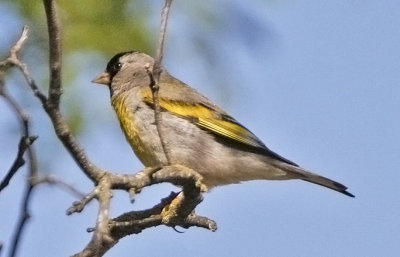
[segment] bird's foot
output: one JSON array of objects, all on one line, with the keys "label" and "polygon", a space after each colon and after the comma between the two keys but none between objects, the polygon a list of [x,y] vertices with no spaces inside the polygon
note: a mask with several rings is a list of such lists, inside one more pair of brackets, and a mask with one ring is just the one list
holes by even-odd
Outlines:
[{"label": "bird's foot", "polygon": [[171,203],[164,207],[161,212],[162,222],[163,224],[173,226],[177,223],[177,219],[179,219],[179,211],[181,208],[184,201],[184,195],[181,191],[171,202]]}]

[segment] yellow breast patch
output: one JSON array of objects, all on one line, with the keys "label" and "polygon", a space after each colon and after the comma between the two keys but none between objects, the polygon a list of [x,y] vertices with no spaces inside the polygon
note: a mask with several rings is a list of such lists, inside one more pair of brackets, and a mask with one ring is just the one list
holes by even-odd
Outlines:
[{"label": "yellow breast patch", "polygon": [[112,104],[115,110],[122,129],[125,135],[127,140],[131,147],[134,151],[137,156],[145,166],[152,166],[156,161],[151,153],[153,152],[149,148],[150,146],[145,145],[143,141],[140,136],[138,124],[136,124],[133,110],[125,104],[126,97],[120,97],[112,100]]}]

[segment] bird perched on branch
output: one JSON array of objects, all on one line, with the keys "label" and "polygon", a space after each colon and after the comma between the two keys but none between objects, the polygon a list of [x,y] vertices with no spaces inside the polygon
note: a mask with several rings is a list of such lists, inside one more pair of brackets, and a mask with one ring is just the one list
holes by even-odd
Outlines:
[{"label": "bird perched on branch", "polygon": [[[203,176],[203,182],[208,188],[216,186],[229,184],[252,180],[277,180],[300,179],[323,186],[353,197],[347,190],[346,186],[332,180],[313,173],[302,168],[267,148],[261,140],[218,106],[192,88],[170,75],[165,69],[161,67],[161,72],[159,80],[159,100],[162,135],[168,150],[172,164],[180,164],[192,169]],[[146,167],[162,166],[168,163],[156,126],[153,97],[151,87],[152,77],[148,69],[154,65],[154,59],[148,55],[135,51],[116,54],[108,63],[106,70],[97,77],[93,82],[109,86],[111,94],[111,101],[126,137],[136,155]]]}]

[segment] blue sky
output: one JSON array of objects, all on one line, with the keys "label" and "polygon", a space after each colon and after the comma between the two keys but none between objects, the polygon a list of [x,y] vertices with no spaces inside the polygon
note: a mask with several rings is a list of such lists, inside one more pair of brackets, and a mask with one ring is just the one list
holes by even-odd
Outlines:
[{"label": "blue sky", "polygon": [[[208,0],[196,4],[199,9],[221,17],[222,23],[215,29],[205,22],[195,23],[186,12],[190,6],[182,0],[175,3],[169,29],[165,65],[172,74],[201,91],[256,134],[267,146],[303,167],[343,183],[357,197],[353,199],[303,181],[256,181],[216,188],[206,195],[197,212],[218,221],[218,230],[214,233],[193,227],[181,235],[166,227],[158,227],[124,239],[105,256],[372,256],[398,256],[400,249],[400,202],[398,195],[400,157],[400,35],[398,31],[400,24],[400,2],[393,0],[372,1],[368,0],[338,1],[295,0],[287,1],[239,1],[217,0],[211,6]],[[90,55],[87,62],[80,62],[82,73],[75,80],[75,87],[65,93],[65,98],[84,102],[82,109],[84,119],[89,123],[79,138],[91,159],[103,168],[124,172],[131,172],[142,168],[125,141],[109,103],[108,89],[92,85],[89,81],[104,68],[108,58]],[[37,189],[32,206],[32,219],[27,228],[19,256],[65,256],[78,252],[89,241],[90,235],[84,231],[95,223],[96,204],[92,203],[80,214],[67,217],[64,212],[76,198],[54,187],[42,187]],[[17,75],[7,84],[33,113],[35,133],[41,137],[35,144],[43,152],[51,147],[58,155],[44,158],[45,173],[54,173],[85,191],[89,191],[92,185],[81,173],[59,143],[55,143],[48,119],[41,113],[39,104],[22,89]],[[18,211],[25,175],[22,171],[0,195],[0,240],[7,249]],[[0,100],[0,174],[7,170],[14,157],[19,136],[17,123],[4,103]],[[113,200],[112,212],[114,216],[124,211],[149,207],[175,188],[169,185],[161,185],[143,191],[132,207],[125,193],[117,192]],[[6,47],[19,32],[21,21],[0,5],[0,49],[3,54]],[[148,21],[157,29],[158,10],[153,12]],[[82,56],[76,55],[64,61],[78,63]],[[211,48],[206,59],[198,47]],[[89,95],[93,101],[85,101]]]}]

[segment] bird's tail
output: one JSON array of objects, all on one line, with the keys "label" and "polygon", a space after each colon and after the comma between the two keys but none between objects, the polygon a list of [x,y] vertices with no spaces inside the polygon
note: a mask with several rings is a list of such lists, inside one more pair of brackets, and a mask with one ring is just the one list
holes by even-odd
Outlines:
[{"label": "bird's tail", "polygon": [[336,191],[344,194],[351,197],[355,197],[355,196],[347,191],[347,187],[340,183],[332,180],[330,179],[316,174],[305,170],[299,167],[284,163],[280,162],[278,165],[280,168],[288,172],[293,173],[299,176],[300,179],[329,188]]}]

